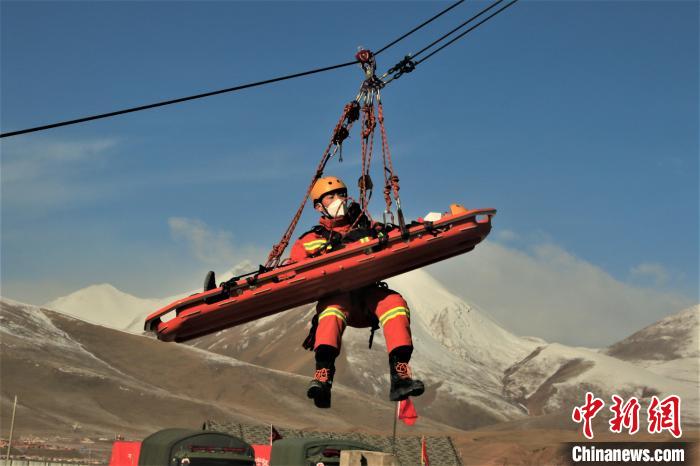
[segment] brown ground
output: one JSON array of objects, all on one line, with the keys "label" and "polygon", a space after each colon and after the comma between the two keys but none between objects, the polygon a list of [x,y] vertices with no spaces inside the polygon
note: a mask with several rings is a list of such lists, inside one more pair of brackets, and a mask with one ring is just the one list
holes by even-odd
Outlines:
[{"label": "brown ground", "polygon": [[[581,442],[585,440],[580,431],[569,431],[546,429],[533,429],[531,430],[476,430],[452,436],[455,447],[459,453],[465,466],[480,465],[486,466],[523,465],[556,465],[565,464],[562,448],[565,442]],[[670,435],[653,435],[646,433],[639,433],[633,436],[621,434],[614,434],[609,432],[596,434],[594,429],[594,442],[618,442],[622,441],[643,442],[679,441],[686,442],[695,442],[691,449],[691,454],[694,462],[687,462],[688,465],[695,464],[700,464],[700,453],[699,449],[700,431],[685,431],[681,439],[676,440]]]}]

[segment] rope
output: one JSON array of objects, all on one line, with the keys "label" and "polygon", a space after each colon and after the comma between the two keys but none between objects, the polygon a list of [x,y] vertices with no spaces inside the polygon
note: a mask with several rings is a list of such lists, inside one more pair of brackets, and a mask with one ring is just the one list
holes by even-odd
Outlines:
[{"label": "rope", "polygon": [[374,115],[374,108],[371,95],[367,97],[368,102],[363,106],[363,116],[361,154],[362,161],[361,176],[359,182],[361,207],[364,213],[367,210],[369,202],[367,191],[371,189],[370,175],[369,175],[373,150],[374,132],[376,125],[376,119]]},{"label": "rope", "polygon": [[378,117],[382,142],[382,149],[384,164],[385,186],[385,199],[387,203],[387,211],[391,213],[391,199],[388,194],[392,191],[398,207],[400,208],[399,188],[400,189],[398,176],[396,176],[394,170],[388,143],[384,122],[383,107],[379,94],[377,99]]},{"label": "rope", "polygon": [[[270,269],[276,268],[279,264],[281,256],[288,245],[294,230],[301,216],[306,203],[312,189],[317,180],[321,177],[328,161],[341,145],[336,143],[336,137],[341,128],[349,129],[355,120],[350,119],[346,122],[348,116],[352,111],[353,107],[352,103],[345,106],[342,115],[335,128],[330,142],[325,150],[315,173],[307,189],[304,197],[295,215],[279,243],[273,246],[271,251],[265,264],[265,268]],[[336,149],[331,154],[331,147],[335,144]]]}]

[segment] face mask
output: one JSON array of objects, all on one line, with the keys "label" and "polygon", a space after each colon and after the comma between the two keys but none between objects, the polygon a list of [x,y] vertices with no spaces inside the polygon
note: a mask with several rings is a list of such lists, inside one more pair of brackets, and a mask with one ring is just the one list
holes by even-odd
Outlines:
[{"label": "face mask", "polygon": [[326,207],[326,211],[331,218],[336,218],[344,216],[346,213],[346,209],[345,200],[337,198],[330,205]]}]

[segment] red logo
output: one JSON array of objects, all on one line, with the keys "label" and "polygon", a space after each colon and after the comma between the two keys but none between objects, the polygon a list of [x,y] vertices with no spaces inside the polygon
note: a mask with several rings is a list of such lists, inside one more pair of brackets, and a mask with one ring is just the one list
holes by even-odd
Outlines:
[{"label": "red logo", "polygon": [[[668,431],[676,438],[680,438],[682,434],[681,423],[681,398],[676,395],[670,395],[661,400],[656,396],[652,396],[647,411],[647,431],[652,434]],[[641,406],[639,401],[635,396],[626,401],[614,393],[611,398],[614,404],[609,408],[614,415],[608,422],[610,431],[614,433],[622,433],[623,429],[627,430],[630,435],[638,432],[640,428],[639,415]],[[577,423],[583,423],[583,433],[586,438],[593,439],[592,420],[605,405],[604,401],[590,392],[586,392],[584,405],[574,407],[572,414],[572,420]]]},{"label": "red logo", "polygon": [[679,396],[671,395],[660,401],[657,396],[652,396],[651,403],[647,410],[648,424],[648,433],[660,433],[667,429],[676,439],[680,437],[682,433],[680,419],[680,410],[681,400]]},{"label": "red logo", "polygon": [[639,429],[639,416],[640,404],[637,398],[633,397],[623,404],[623,399],[617,395],[611,395],[614,402],[610,409],[614,414],[613,418],[609,421],[610,431],[616,433],[621,433],[623,428],[626,428],[630,434],[635,434]]},{"label": "red logo", "polygon": [[583,434],[589,439],[593,439],[593,434],[591,421],[599,411],[603,408],[604,404],[603,400],[594,396],[591,392],[586,392],[586,403],[582,406],[575,407],[572,413],[572,418],[574,422],[579,423],[583,422]]}]

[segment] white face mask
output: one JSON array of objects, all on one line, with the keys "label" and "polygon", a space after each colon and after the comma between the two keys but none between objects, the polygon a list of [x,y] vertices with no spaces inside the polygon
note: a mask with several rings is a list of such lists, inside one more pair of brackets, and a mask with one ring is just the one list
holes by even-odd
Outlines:
[{"label": "white face mask", "polygon": [[346,204],[344,199],[337,198],[330,204],[326,207],[326,211],[331,218],[337,218],[346,215]]}]

